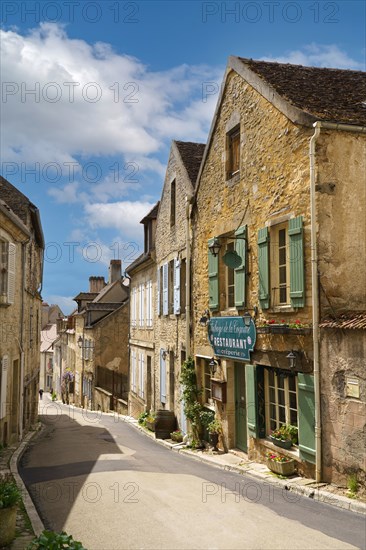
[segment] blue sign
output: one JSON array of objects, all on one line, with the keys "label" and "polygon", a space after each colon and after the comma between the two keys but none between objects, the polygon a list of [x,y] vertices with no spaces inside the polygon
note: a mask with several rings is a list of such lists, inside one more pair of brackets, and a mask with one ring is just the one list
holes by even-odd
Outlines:
[{"label": "blue sign", "polygon": [[234,317],[211,317],[208,327],[208,334],[210,343],[214,350],[214,355],[225,358],[248,361],[250,358],[250,353],[254,348],[256,340],[256,329],[254,321],[251,318],[249,326],[245,325],[243,317],[236,316]]}]

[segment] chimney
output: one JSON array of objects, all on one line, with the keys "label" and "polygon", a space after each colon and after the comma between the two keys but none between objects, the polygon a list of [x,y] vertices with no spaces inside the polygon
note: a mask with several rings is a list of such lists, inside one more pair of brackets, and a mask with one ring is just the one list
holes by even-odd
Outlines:
[{"label": "chimney", "polygon": [[113,283],[116,281],[121,279],[122,263],[120,259],[115,259],[110,261],[109,274],[109,283]]},{"label": "chimney", "polygon": [[90,276],[89,279],[89,292],[92,293],[99,293],[106,285],[105,281],[103,276]]}]

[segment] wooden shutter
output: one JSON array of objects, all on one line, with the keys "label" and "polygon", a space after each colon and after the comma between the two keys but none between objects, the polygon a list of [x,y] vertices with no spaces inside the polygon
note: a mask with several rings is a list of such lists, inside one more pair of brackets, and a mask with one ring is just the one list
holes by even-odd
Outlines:
[{"label": "wooden shutter", "polygon": [[314,382],[314,376],[309,374],[298,373],[298,431],[300,458],[311,463],[315,463],[315,405]]},{"label": "wooden shutter", "polygon": [[147,303],[147,326],[150,327],[152,326],[152,282],[151,280],[146,283]]},{"label": "wooden shutter", "polygon": [[1,384],[0,405],[0,418],[4,418],[6,416],[7,406],[7,382],[8,366],[9,360],[7,355],[3,357],[1,363],[1,370],[0,374],[1,378]]},{"label": "wooden shutter", "polygon": [[169,307],[168,282],[168,263],[165,263],[162,267],[163,287],[163,315],[168,315],[169,311]]},{"label": "wooden shutter", "polygon": [[180,314],[181,309],[180,306],[180,261],[177,257],[174,262],[174,314]]},{"label": "wooden shutter", "polygon": [[140,368],[140,395],[143,399],[145,394],[144,389],[145,380],[144,373],[145,366],[144,363],[144,355],[142,352],[140,358],[141,363]]},{"label": "wooden shutter", "polygon": [[7,300],[10,304],[14,303],[15,295],[15,283],[16,261],[16,245],[13,243],[8,243],[8,275],[7,296]]},{"label": "wooden shutter", "polygon": [[245,365],[246,396],[247,420],[248,436],[256,438],[258,437],[258,411],[257,394],[258,396],[257,387],[257,367],[252,365]]},{"label": "wooden shutter", "polygon": [[160,353],[160,400],[162,404],[166,404],[166,361],[163,356],[164,352],[161,348]]},{"label": "wooden shutter", "polygon": [[157,315],[160,316],[161,314],[161,301],[160,284],[161,286],[160,279],[160,267],[158,267],[157,270]]},{"label": "wooden shutter", "polygon": [[264,227],[258,231],[258,260],[259,282],[259,302],[262,309],[269,309],[269,241],[269,237],[268,228]]},{"label": "wooden shutter", "polygon": [[136,392],[136,351],[132,350],[131,354],[132,362],[132,391],[135,392]]},{"label": "wooden shutter", "polygon": [[304,268],[303,232],[303,220],[301,216],[289,220],[288,227],[290,254],[290,299],[292,307],[304,307],[305,303],[305,291]]},{"label": "wooden shutter", "polygon": [[235,247],[236,253],[241,257],[242,261],[241,265],[235,269],[234,274],[235,300],[235,307],[241,307],[245,306],[246,294],[246,266],[247,244],[246,238],[247,236],[247,226],[242,226],[235,232],[235,236],[239,237],[235,242]]},{"label": "wooden shutter", "polygon": [[[217,310],[219,307],[219,275],[218,271],[219,265],[219,259],[218,255],[215,257],[208,248],[208,266],[209,288],[209,308],[212,310]],[[208,247],[213,243],[214,239],[210,239],[208,242]]]}]

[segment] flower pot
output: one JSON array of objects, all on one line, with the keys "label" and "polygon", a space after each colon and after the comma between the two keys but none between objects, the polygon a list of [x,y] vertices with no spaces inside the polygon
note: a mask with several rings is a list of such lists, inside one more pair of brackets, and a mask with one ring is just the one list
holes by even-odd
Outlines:
[{"label": "flower pot", "polygon": [[295,470],[295,461],[292,459],[287,460],[289,461],[284,462],[280,462],[273,460],[267,459],[266,462],[268,468],[273,472],[277,474],[285,476],[289,476],[293,474]]},{"label": "flower pot", "polygon": [[277,446],[281,448],[288,449],[290,449],[292,445],[292,443],[291,439],[282,440],[274,437],[270,435],[269,437],[272,442]]},{"label": "flower pot", "polygon": [[155,431],[155,421],[147,421],[147,419],[145,422],[145,426],[151,431]]},{"label": "flower pot", "polygon": [[210,433],[209,436],[209,441],[211,445],[212,446],[214,451],[218,451],[217,446],[219,439],[219,434],[217,433]]},{"label": "flower pot", "polygon": [[171,435],[171,439],[176,442],[179,443],[183,441],[183,436],[181,435],[177,435],[173,433],[169,434]]},{"label": "flower pot", "polygon": [[16,526],[17,506],[6,508],[0,508],[0,547],[7,546],[12,542],[15,537]]}]

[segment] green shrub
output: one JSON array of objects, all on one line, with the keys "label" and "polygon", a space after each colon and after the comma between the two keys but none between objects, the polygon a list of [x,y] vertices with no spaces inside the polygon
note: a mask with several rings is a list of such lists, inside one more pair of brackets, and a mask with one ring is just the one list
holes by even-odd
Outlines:
[{"label": "green shrub", "polygon": [[353,474],[350,474],[347,480],[347,487],[350,492],[350,493],[355,494],[358,492],[358,485],[357,474],[355,473],[351,473]]},{"label": "green shrub", "polygon": [[21,501],[21,493],[16,484],[13,480],[7,479],[2,479],[0,482],[0,509],[9,508],[14,506]]},{"label": "green shrub", "polygon": [[141,413],[138,418],[138,424],[140,425],[144,425],[146,420],[149,415],[149,413],[145,411],[146,412]]},{"label": "green shrub", "polygon": [[28,547],[27,550],[40,550],[44,549],[49,550],[86,550],[83,546],[81,542],[75,541],[71,535],[67,535],[65,532],[59,533],[52,531],[48,531],[44,530],[36,539],[34,539]]}]

